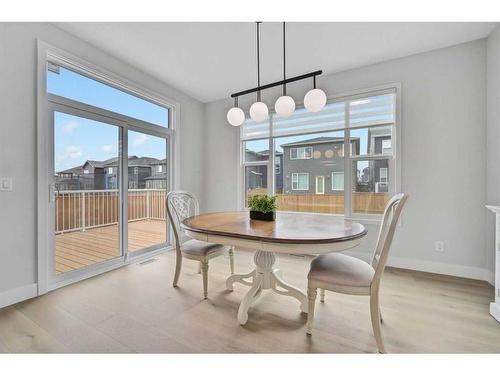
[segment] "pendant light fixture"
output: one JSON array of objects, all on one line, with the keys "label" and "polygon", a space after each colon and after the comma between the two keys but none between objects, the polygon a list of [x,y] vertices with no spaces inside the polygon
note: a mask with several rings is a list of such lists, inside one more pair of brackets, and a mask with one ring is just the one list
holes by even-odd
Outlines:
[{"label": "pendant light fixture", "polygon": [[307,110],[311,112],[318,112],[325,106],[327,98],[325,93],[320,89],[316,88],[316,76],[321,75],[323,70],[315,71],[286,79],[286,25],[283,21],[283,80],[267,84],[261,86],[260,77],[260,26],[261,22],[256,22],[257,40],[257,87],[231,94],[234,99],[234,106],[227,112],[227,120],[233,126],[239,126],[243,124],[245,120],[245,114],[242,109],[238,107],[238,97],[256,92],[257,94],[257,101],[251,105],[249,112],[252,120],[256,122],[263,122],[269,118],[269,110],[267,106],[261,99],[261,91],[278,86],[283,86],[283,94],[275,103],[275,110],[277,115],[282,118],[290,117],[295,112],[295,102],[293,98],[287,95],[286,88],[286,84],[311,78],[313,78],[313,89],[308,92],[304,98],[304,105]]},{"label": "pendant light fixture", "polygon": [[313,80],[313,89],[307,92],[304,98],[304,104],[305,108],[311,112],[318,112],[322,110],[326,103],[327,99],[325,92],[323,90],[316,88],[316,78],[314,75]]},{"label": "pendant light fixture", "polygon": [[242,109],[238,107],[238,98],[236,97],[234,101],[234,107],[233,107],[228,111],[227,116],[227,121],[233,126],[238,126],[242,125],[245,120],[245,115]]},{"label": "pendant light fixture", "polygon": [[264,121],[268,118],[269,112],[267,105],[261,101],[260,78],[260,26],[261,22],[256,22],[257,38],[257,79],[258,83],[257,98],[257,102],[253,103],[249,110],[250,116],[255,122],[260,122]]},{"label": "pendant light fixture", "polygon": [[[276,100],[275,105],[275,110],[278,116],[282,118],[287,118],[291,116],[295,110],[295,101],[291,96],[287,96],[286,89],[286,83],[283,83],[283,95]],[[286,82],[286,26],[285,22],[283,22],[283,82]]]}]

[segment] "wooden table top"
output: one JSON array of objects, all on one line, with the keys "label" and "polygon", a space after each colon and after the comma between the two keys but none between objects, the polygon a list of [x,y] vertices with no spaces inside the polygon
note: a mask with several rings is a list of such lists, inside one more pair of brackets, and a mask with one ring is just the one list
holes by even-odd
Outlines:
[{"label": "wooden table top", "polygon": [[292,213],[276,212],[276,221],[250,220],[248,211],[238,211],[236,212],[221,212],[204,214],[190,217],[183,221],[182,228],[193,232],[267,242],[291,244],[325,244],[351,240],[360,238],[366,235],[367,231],[364,226],[354,221],[335,216],[304,213]]}]

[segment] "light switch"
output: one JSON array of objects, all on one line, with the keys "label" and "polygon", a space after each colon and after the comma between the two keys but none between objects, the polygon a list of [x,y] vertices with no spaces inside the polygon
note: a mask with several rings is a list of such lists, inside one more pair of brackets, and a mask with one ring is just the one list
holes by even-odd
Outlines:
[{"label": "light switch", "polygon": [[0,178],[0,191],[4,192],[8,192],[13,190],[13,179],[10,177],[4,177]]}]

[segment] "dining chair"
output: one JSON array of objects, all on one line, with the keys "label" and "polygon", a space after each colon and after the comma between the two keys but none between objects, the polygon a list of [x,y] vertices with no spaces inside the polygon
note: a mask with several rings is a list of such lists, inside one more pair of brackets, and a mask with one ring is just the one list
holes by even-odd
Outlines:
[{"label": "dining chair", "polygon": [[204,298],[207,299],[208,291],[208,264],[209,260],[219,256],[228,251],[230,262],[230,268],[231,274],[234,274],[234,268],[233,247],[192,239],[183,232],[180,227],[183,220],[191,216],[199,214],[199,203],[195,196],[188,192],[184,191],[172,191],[167,194],[167,199],[166,206],[169,219],[172,226],[175,240],[176,264],[173,286],[176,287],[178,282],[182,265],[182,258],[199,261],[202,275],[203,282]]},{"label": "dining chair", "polygon": [[324,290],[345,294],[370,296],[371,321],[379,353],[385,353],[380,324],[382,319],[379,302],[379,293],[380,283],[387,261],[391,245],[400,215],[408,196],[403,193],[398,193],[390,199],[384,211],[382,223],[380,228],[376,247],[370,263],[365,262],[357,258],[338,253],[332,253],[317,256],[311,263],[308,279],[308,307],[307,334],[311,335],[314,316],[314,311],[318,288],[320,289],[321,301],[324,302]]}]

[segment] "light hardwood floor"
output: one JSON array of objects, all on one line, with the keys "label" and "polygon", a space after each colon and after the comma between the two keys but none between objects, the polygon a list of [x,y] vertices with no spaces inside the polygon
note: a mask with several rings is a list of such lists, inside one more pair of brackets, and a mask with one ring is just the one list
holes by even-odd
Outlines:
[{"label": "light hardwood floor", "polygon": [[[251,309],[248,324],[243,327],[238,324],[236,317],[238,306],[248,287],[237,284],[233,293],[225,291],[225,279],[229,274],[229,262],[226,255],[210,261],[209,278],[209,300],[203,300],[201,275],[197,273],[197,263],[185,259],[178,289],[171,286],[175,262],[174,254],[170,252],[156,258],[154,262],[131,265],[52,292],[46,295],[0,310],[0,352],[144,352],[148,353],[167,352],[173,353],[196,352],[246,352],[269,353],[292,352],[355,353],[364,352],[373,353],[377,351],[369,317],[368,298],[326,293],[326,303],[317,302],[313,337],[305,335],[306,316],[300,313],[298,302],[293,299],[266,292]],[[381,305],[384,318],[383,331],[387,352],[392,353],[467,352],[500,352],[500,325],[488,313],[489,302],[493,297],[493,288],[487,283],[450,277],[393,269],[388,269],[382,281],[381,292]],[[305,290],[309,259],[290,256],[279,256],[277,262],[281,268],[285,279]],[[251,253],[236,250],[236,272],[251,271]]]}]

